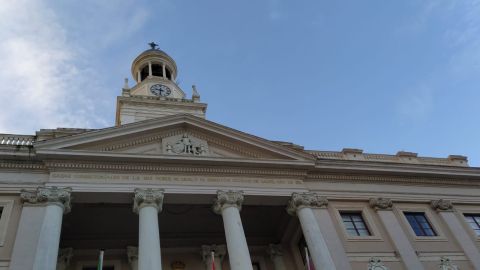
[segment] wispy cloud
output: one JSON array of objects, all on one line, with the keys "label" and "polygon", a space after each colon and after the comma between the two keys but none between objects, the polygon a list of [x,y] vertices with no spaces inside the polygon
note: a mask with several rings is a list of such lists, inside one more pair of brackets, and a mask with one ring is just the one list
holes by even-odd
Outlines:
[{"label": "wispy cloud", "polygon": [[433,89],[426,85],[420,85],[422,86],[415,87],[409,90],[405,94],[405,96],[400,99],[397,105],[397,112],[403,121],[413,123],[422,123],[428,120],[432,113],[434,109],[434,94]]},{"label": "wispy cloud", "polygon": [[[103,119],[98,112],[101,102],[95,98],[97,92],[102,90],[103,86],[97,78],[95,68],[89,65],[89,59],[92,55],[88,53],[92,42],[108,44],[127,37],[142,27],[148,15],[147,10],[137,9],[129,15],[115,19],[104,13],[119,11],[109,6],[100,7],[95,13],[97,17],[88,22],[74,22],[74,26],[62,20],[61,15],[45,1],[35,1],[18,0],[14,1],[2,1],[0,8],[0,56],[0,106],[4,112],[0,114],[0,133],[31,133],[41,128],[70,127],[91,127],[104,126],[112,123],[112,119]],[[86,32],[89,26],[95,25],[107,33],[100,40],[93,37],[83,37],[72,34]]]}]

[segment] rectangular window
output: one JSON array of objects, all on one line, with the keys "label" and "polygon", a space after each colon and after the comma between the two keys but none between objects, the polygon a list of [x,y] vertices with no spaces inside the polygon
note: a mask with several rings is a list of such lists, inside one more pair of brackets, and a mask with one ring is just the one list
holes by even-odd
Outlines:
[{"label": "rectangular window", "polygon": [[405,212],[405,215],[409,223],[417,236],[437,236],[436,232],[433,229],[431,225],[423,212]]},{"label": "rectangular window", "polygon": [[341,212],[340,214],[345,227],[347,231],[350,236],[369,236],[371,235],[366,225],[361,212]]},{"label": "rectangular window", "polygon": [[464,214],[466,221],[474,231],[478,237],[479,235],[480,237],[480,214]]}]

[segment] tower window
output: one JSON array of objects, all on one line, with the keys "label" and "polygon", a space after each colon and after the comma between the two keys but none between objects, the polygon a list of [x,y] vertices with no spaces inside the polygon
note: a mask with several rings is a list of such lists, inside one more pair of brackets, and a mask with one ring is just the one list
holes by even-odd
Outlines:
[{"label": "tower window", "polygon": [[172,78],[170,70],[167,68],[166,69],[166,77],[170,80],[172,80]]},{"label": "tower window", "polygon": [[161,65],[157,64],[152,64],[152,76],[163,77],[163,70]]},{"label": "tower window", "polygon": [[141,74],[141,81],[142,81],[148,77],[149,75],[149,68],[147,64],[146,66],[142,68],[140,74],[141,72],[140,76]]}]

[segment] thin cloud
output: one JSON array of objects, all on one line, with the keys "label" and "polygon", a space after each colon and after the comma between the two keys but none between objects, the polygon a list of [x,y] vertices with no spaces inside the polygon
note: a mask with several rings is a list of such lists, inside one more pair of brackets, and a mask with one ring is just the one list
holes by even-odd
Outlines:
[{"label": "thin cloud", "polygon": [[405,96],[401,98],[397,106],[397,112],[401,119],[406,122],[415,123],[423,123],[428,121],[434,109],[434,95],[433,91],[429,86],[424,85],[412,89],[406,92]]}]

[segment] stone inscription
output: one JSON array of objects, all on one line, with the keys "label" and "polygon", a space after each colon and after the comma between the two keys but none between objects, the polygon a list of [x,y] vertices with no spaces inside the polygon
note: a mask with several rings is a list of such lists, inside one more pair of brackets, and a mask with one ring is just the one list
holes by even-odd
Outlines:
[{"label": "stone inscription", "polygon": [[99,174],[77,173],[64,173],[56,172],[50,174],[50,180],[53,181],[80,182],[103,183],[132,183],[136,182],[149,183],[193,184],[207,184],[205,185],[214,184],[246,184],[269,185],[287,185],[292,186],[303,185],[303,181],[295,179],[275,179],[253,178],[216,177],[188,176],[151,175],[127,174]]}]

